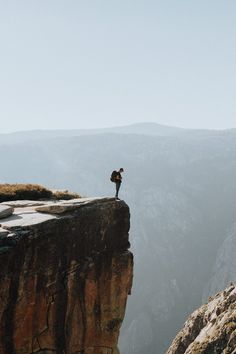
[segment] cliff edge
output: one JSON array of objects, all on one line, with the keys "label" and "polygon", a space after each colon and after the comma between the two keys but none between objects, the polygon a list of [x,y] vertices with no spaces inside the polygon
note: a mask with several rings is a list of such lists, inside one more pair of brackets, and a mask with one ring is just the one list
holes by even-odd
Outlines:
[{"label": "cliff edge", "polygon": [[132,282],[133,260],[132,255],[128,250],[129,246],[128,235],[130,223],[129,207],[122,201],[117,201],[113,198],[82,198],[62,202],[18,201],[1,203],[2,211],[11,215],[4,214],[0,220],[0,344],[0,354],[31,354],[35,353],[52,354],[118,354],[117,342],[125,311],[127,297],[131,290]]},{"label": "cliff edge", "polygon": [[168,354],[236,354],[236,286],[232,285],[224,291],[209,299],[209,302],[201,307],[192,314],[186,322],[181,332],[177,335],[167,353]]}]

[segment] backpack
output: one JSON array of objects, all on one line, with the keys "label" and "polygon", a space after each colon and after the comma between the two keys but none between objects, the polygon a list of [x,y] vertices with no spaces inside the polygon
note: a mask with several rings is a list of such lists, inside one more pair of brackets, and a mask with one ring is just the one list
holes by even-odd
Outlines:
[{"label": "backpack", "polygon": [[117,171],[113,171],[111,175],[110,180],[111,182],[115,182],[117,180],[115,179],[117,175]]}]

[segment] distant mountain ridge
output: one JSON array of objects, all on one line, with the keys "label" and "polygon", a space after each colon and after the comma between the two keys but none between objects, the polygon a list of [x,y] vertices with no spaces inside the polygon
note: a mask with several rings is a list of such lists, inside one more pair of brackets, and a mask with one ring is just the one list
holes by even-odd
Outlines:
[{"label": "distant mountain ridge", "polygon": [[139,135],[167,137],[169,136],[194,137],[202,136],[205,137],[210,135],[213,136],[218,136],[218,135],[235,133],[236,129],[215,130],[205,129],[188,129],[172,126],[164,125],[152,122],[147,122],[145,123],[137,123],[128,125],[111,127],[107,128],[87,129],[56,129],[50,130],[44,129],[40,129],[24,131],[20,131],[9,133],[4,133],[0,134],[0,144],[14,144],[23,142],[39,140],[43,140],[66,137],[71,137],[86,136],[106,134],[128,134]]},{"label": "distant mountain ridge", "polygon": [[172,127],[149,122],[151,123],[141,123],[133,124],[125,126],[120,126],[108,128],[88,129],[79,129],[57,130],[59,129],[51,130],[34,130],[14,132],[12,133],[0,134],[0,143],[14,143],[27,141],[36,139],[38,140],[62,137],[67,137],[82,136],[114,133],[121,134],[130,134],[158,136],[170,136],[185,132],[185,129],[176,127]]}]

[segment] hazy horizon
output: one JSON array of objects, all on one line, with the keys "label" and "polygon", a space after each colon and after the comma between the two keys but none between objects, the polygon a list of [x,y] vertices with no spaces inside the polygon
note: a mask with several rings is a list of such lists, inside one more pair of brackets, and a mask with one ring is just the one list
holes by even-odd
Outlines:
[{"label": "hazy horizon", "polygon": [[1,46],[0,69],[1,77],[0,88],[1,102],[0,109],[1,133],[39,129],[85,129],[110,127],[148,121],[171,126],[200,129],[223,129],[236,128],[235,84],[236,80],[236,52],[235,47],[236,25],[235,21],[236,3],[232,0],[223,3],[219,0],[202,0],[190,3],[186,0],[164,2],[155,0],[119,1],[97,0],[90,2],[72,0],[46,1],[12,0],[0,4],[0,30]]},{"label": "hazy horizon", "polygon": [[58,127],[52,128],[39,128],[19,130],[8,131],[4,132],[0,131],[0,134],[9,134],[20,133],[38,131],[64,131],[79,130],[83,131],[89,130],[87,131],[96,130],[100,130],[113,129],[127,127],[131,127],[133,126],[147,124],[145,125],[152,124],[159,125],[164,127],[171,128],[179,128],[185,130],[206,130],[221,131],[235,129],[234,127],[226,128],[188,128],[175,125],[176,126],[173,125],[161,124],[157,122],[134,122],[134,123],[118,125],[105,126],[89,128],[76,127],[76,128],[70,127],[72,128],[56,128]]}]

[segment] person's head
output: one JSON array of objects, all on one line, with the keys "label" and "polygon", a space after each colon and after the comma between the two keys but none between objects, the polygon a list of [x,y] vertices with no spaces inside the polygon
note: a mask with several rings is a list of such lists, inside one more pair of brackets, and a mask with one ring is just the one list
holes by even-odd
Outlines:
[{"label": "person's head", "polygon": [[124,170],[125,169],[121,168],[119,170],[120,173],[124,172]]}]

